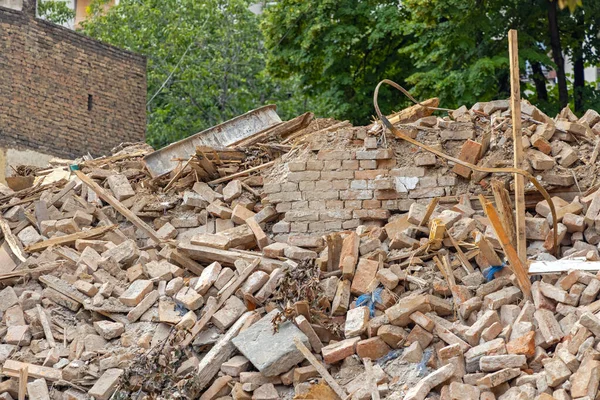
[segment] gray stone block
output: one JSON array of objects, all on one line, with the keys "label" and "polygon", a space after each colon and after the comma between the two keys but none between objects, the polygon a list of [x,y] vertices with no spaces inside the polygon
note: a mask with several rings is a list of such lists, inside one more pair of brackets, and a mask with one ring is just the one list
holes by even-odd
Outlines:
[{"label": "gray stone block", "polygon": [[265,376],[275,376],[288,371],[295,365],[304,360],[302,353],[297,349],[294,343],[294,338],[297,337],[309,348],[309,338],[290,321],[286,321],[280,324],[277,332],[274,332],[272,320],[281,311],[277,310],[273,310],[259,321],[233,339],[233,343],[240,352]]}]

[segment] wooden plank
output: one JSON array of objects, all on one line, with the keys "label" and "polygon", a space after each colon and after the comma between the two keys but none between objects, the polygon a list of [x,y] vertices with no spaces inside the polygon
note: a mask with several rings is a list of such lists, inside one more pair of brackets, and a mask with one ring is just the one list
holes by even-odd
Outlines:
[{"label": "wooden plank", "polygon": [[229,147],[246,147],[268,138],[271,137],[279,136],[283,138],[290,135],[299,130],[304,128],[310,124],[314,117],[314,114],[307,112],[288,121],[283,122],[247,138],[238,141],[228,146]]},{"label": "wooden plank", "polygon": [[469,260],[465,254],[460,247],[457,241],[447,232],[446,232],[452,244],[456,251],[456,254],[462,265],[467,271],[469,273],[471,273],[476,272],[475,271]]},{"label": "wooden plank", "polygon": [[[511,103],[514,157],[514,168],[522,168],[523,158],[522,135],[521,129],[520,84],[518,46],[518,35],[516,30],[512,29],[508,33],[509,47],[510,67],[511,89]],[[515,191],[516,233],[517,253],[520,259],[521,263],[525,263],[527,258],[526,249],[525,207],[524,176],[514,173]]]},{"label": "wooden plank", "polygon": [[27,368],[29,376],[36,379],[42,378],[52,382],[62,380],[62,371],[58,369],[20,362],[15,360],[6,360],[2,367],[2,373],[7,376],[14,378],[19,378],[21,369]]},{"label": "wooden plank", "polygon": [[41,305],[37,304],[36,307],[39,317],[46,339],[48,343],[51,348],[55,348],[56,347],[56,343],[55,341],[52,333],[50,324],[46,315],[45,312],[41,306]]},{"label": "wooden plank", "polygon": [[104,226],[93,228],[89,230],[63,236],[56,237],[40,242],[34,244],[26,247],[25,250],[30,253],[40,251],[52,246],[65,245],[69,245],[75,243],[76,240],[83,239],[87,239],[101,235],[111,230],[114,230],[118,225],[111,225],[109,226]]},{"label": "wooden plank", "polygon": [[255,167],[230,175],[220,178],[209,182],[207,183],[213,185],[224,182],[240,177],[245,176],[253,172],[261,170],[270,167],[274,165],[275,161],[271,161],[266,163],[265,163]]},{"label": "wooden plank", "polygon": [[317,371],[321,375],[325,381],[338,396],[342,399],[346,399],[348,395],[345,391],[329,373],[325,367],[320,363],[312,353],[302,342],[299,337],[294,337],[294,342],[299,351],[302,353],[305,358]]},{"label": "wooden plank", "polygon": [[62,198],[72,190],[74,189],[77,183],[73,180],[68,183],[51,199],[48,205],[49,206],[53,206],[57,204]]},{"label": "wooden plank", "polygon": [[503,250],[509,262],[509,267],[515,274],[520,288],[524,294],[524,297],[531,299],[531,283],[525,266],[521,261],[515,249],[511,244],[498,215],[491,203],[487,202],[483,196],[480,196],[480,201],[488,218],[490,221]]},{"label": "wooden plank", "polygon": [[284,262],[277,260],[261,256],[263,254],[231,249],[224,250],[213,248],[206,246],[196,245],[189,243],[180,242],[177,247],[180,250],[194,260],[204,263],[209,264],[216,261],[225,266],[233,266],[236,260],[241,259],[249,263],[253,261],[257,258],[261,260],[261,265],[266,270],[271,270],[276,267],[281,267]]},{"label": "wooden plank", "polygon": [[496,179],[492,179],[490,181],[497,209],[504,228],[508,236],[513,247],[516,247],[516,233],[515,222],[513,214],[513,209],[509,194],[502,182]]},{"label": "wooden plank", "polygon": [[0,228],[9,247],[15,256],[22,262],[23,262],[27,259],[22,252],[20,247],[18,246],[17,241],[15,237],[12,233],[10,227],[8,223],[4,218],[0,217]]},{"label": "wooden plank", "polygon": [[432,199],[428,205],[428,206],[422,220],[420,221],[419,226],[424,226],[428,224],[430,218],[439,202],[439,197],[438,199],[437,197]]},{"label": "wooden plank", "polygon": [[168,258],[167,256],[168,261],[175,263],[184,268],[197,275],[199,277],[204,269],[204,267],[193,260],[183,253],[176,249],[174,249],[169,252]]},{"label": "wooden plank", "polygon": [[221,364],[228,360],[236,351],[236,349],[232,342],[232,338],[236,337],[248,319],[254,315],[254,311],[249,311],[242,315],[227,332],[226,334],[222,336],[206,355],[202,359],[199,364],[197,370],[197,376],[194,382],[198,389],[202,390],[207,387],[221,368]]},{"label": "wooden plank", "polygon": [[19,385],[18,400],[25,400],[27,394],[28,372],[28,366],[24,366],[19,372]]},{"label": "wooden plank", "polygon": [[187,337],[181,342],[181,347],[187,347],[192,341],[205,327],[216,312],[221,308],[228,298],[232,296],[235,292],[246,280],[259,264],[260,260],[256,258],[249,266],[245,268],[243,273],[239,276],[233,284],[227,286],[219,296],[217,302],[213,304],[208,304],[205,308],[206,310],[200,320],[198,320]]},{"label": "wooden plank", "polygon": [[555,261],[535,261],[530,264],[529,269],[529,275],[552,273],[557,273],[566,272],[571,270],[592,271],[590,272],[600,271],[600,261],[574,260],[559,260]]},{"label": "wooden plank", "polygon": [[364,358],[363,361],[365,367],[365,371],[367,382],[369,386],[372,400],[380,400],[380,398],[377,381],[374,374],[371,358]]},{"label": "wooden plank", "polygon": [[162,241],[157,235],[156,231],[133,213],[114,197],[101,187],[93,180],[80,171],[74,171],[79,178],[79,179],[96,193],[101,199],[109,204],[117,211],[139,229],[146,233],[149,237],[157,243],[161,243]]}]

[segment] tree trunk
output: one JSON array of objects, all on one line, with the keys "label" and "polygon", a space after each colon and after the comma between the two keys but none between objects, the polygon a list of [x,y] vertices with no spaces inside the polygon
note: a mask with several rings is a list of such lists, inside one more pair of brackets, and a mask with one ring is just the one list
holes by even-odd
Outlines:
[{"label": "tree trunk", "polygon": [[576,35],[573,35],[576,42],[573,48],[574,75],[573,92],[575,112],[583,112],[584,104],[584,89],[585,85],[583,44],[584,40],[584,32],[586,32],[586,28],[584,24],[584,15],[580,11],[576,17],[577,25]]},{"label": "tree trunk", "polygon": [[548,16],[550,39],[553,59],[557,67],[556,71],[557,75],[559,95],[559,102],[561,107],[564,107],[568,105],[568,92],[565,72],[564,63],[564,59],[561,45],[558,25],[557,8],[557,0],[547,0],[548,10]]},{"label": "tree trunk", "polygon": [[543,102],[548,102],[548,94],[546,86],[546,79],[543,73],[542,66],[539,62],[532,62],[532,71],[533,73],[532,78],[534,82],[536,89],[538,101]]},{"label": "tree trunk", "polygon": [[584,71],[584,65],[583,54],[579,53],[574,61],[574,82],[573,86],[574,106],[574,112],[582,112],[584,107],[583,102],[583,92],[585,84]]}]

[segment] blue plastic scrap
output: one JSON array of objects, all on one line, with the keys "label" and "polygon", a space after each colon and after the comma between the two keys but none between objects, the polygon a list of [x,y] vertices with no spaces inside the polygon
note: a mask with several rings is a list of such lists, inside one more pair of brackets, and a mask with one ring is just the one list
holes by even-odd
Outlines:
[{"label": "blue plastic scrap", "polygon": [[427,372],[427,363],[431,357],[432,355],[432,349],[428,349],[423,352],[423,357],[420,363],[418,364],[417,369],[420,376],[424,376]]},{"label": "blue plastic scrap", "polygon": [[359,296],[356,301],[356,306],[358,307],[363,306],[367,306],[370,311],[370,316],[371,318],[375,316],[375,304],[378,303],[382,304],[381,294],[384,288],[377,288],[371,293],[364,294]]},{"label": "blue plastic scrap", "polygon": [[503,262],[502,265],[496,266],[491,266],[483,270],[483,274],[485,278],[488,282],[494,279],[496,273],[500,271],[506,266],[506,262]]}]

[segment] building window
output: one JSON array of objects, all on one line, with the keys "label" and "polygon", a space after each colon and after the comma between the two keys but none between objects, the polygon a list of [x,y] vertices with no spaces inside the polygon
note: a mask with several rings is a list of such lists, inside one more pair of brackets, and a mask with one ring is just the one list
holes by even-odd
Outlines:
[{"label": "building window", "polygon": [[88,95],[88,111],[92,111],[93,105],[93,95],[89,94]]}]

